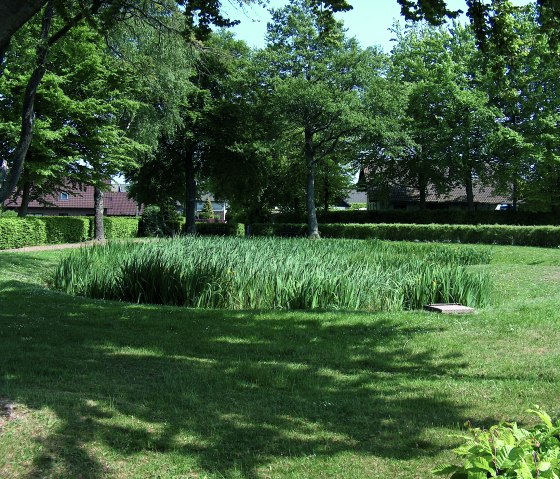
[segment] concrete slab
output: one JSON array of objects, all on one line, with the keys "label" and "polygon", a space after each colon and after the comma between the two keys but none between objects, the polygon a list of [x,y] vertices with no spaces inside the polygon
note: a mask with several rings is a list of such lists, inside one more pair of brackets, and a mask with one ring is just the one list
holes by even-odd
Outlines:
[{"label": "concrete slab", "polygon": [[440,313],[445,314],[471,314],[475,312],[475,309],[463,305],[452,303],[446,304],[430,304],[425,306],[424,309],[428,311]]}]

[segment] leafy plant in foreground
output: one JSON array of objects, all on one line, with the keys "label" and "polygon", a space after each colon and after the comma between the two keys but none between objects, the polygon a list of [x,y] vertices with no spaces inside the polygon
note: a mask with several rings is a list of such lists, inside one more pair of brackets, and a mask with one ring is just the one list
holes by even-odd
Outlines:
[{"label": "leafy plant in foreground", "polygon": [[485,479],[493,477],[501,477],[515,479],[531,479],[535,478],[560,479],[560,419],[554,423],[548,414],[537,407],[536,409],[527,411],[536,414],[542,421],[530,430],[519,428],[516,423],[502,423],[493,426],[488,430],[482,430],[478,428],[470,428],[467,436],[459,436],[465,439],[465,443],[453,451],[465,461],[462,466],[446,465],[433,470],[433,474],[446,476],[451,474],[450,479]]}]

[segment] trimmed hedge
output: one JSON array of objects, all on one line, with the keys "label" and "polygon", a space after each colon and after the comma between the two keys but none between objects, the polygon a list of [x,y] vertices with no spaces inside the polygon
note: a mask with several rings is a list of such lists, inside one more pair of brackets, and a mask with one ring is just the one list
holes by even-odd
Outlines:
[{"label": "trimmed hedge", "polygon": [[[334,223],[353,224],[377,224],[381,223],[394,224],[461,224],[465,225],[488,224],[521,225],[533,226],[538,225],[560,225],[560,215],[553,213],[538,213],[522,211],[478,211],[472,212],[461,210],[394,210],[382,211],[339,210],[327,212],[317,211],[319,223],[330,224]],[[299,223],[305,221],[304,216],[292,214],[279,214],[274,217],[278,223]]]},{"label": "trimmed hedge", "polygon": [[37,218],[14,218],[9,217],[5,218],[0,218],[0,249],[5,249],[18,248],[28,246],[43,245],[47,243],[47,234],[45,222]]},{"label": "trimmed hedge", "polygon": [[[35,218],[44,223],[46,228],[46,244],[53,244],[76,243],[86,241],[90,238],[90,219],[86,217],[71,217],[49,216]],[[25,218],[25,220],[30,220],[34,218]]]},{"label": "trimmed hedge", "polygon": [[[319,227],[322,237],[329,238],[367,239],[373,238],[386,240],[473,243],[512,245],[556,247],[560,246],[560,227],[550,226],[520,226],[498,225],[446,225],[388,224],[367,225],[363,224],[324,224]],[[251,234],[258,236],[306,236],[307,226],[303,224],[254,224],[251,228]]]},{"label": "trimmed hedge", "polygon": [[[140,218],[118,217],[105,217],[104,219],[105,239],[121,239],[134,238],[138,236]],[[92,227],[93,225],[93,219],[91,219]]]},{"label": "trimmed hedge", "polygon": [[[200,222],[196,222],[196,234],[202,236],[245,236],[245,225],[241,223],[222,223]],[[185,226],[183,222],[182,231],[184,232]]]},{"label": "trimmed hedge", "polygon": [[[9,218],[0,218],[0,249],[18,248],[28,246],[34,246],[50,244],[76,243],[91,240],[93,236],[93,217],[73,217],[45,216],[43,217]],[[139,219],[126,217],[104,217],[105,235],[107,239],[123,239],[137,237]]]}]

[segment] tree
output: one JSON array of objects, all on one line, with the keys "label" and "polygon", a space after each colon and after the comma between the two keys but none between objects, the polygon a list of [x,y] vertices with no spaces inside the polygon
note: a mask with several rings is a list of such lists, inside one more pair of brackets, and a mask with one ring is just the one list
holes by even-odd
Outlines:
[{"label": "tree", "polygon": [[209,198],[204,202],[203,208],[200,214],[200,218],[210,220],[214,219],[214,213],[212,203]]},{"label": "tree", "polygon": [[355,157],[360,129],[367,121],[362,108],[363,79],[361,75],[371,64],[368,53],[361,50],[355,41],[344,38],[341,22],[325,24],[321,16],[317,16],[309,0],[292,0],[287,7],[272,12],[272,22],[268,24],[267,45],[261,56],[266,77],[262,79],[268,108],[279,120],[278,127],[282,142],[294,145],[293,150],[305,166],[306,180],[305,184],[308,237],[319,238],[316,210],[315,182],[318,165],[329,158],[343,162]]}]

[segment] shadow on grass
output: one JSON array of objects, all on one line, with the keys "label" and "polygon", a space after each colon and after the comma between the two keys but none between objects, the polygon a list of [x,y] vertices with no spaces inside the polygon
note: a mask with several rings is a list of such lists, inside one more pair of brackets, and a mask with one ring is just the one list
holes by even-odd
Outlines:
[{"label": "shadow on grass", "polygon": [[92,450],[106,449],[120,458],[149,453],[178,455],[188,468],[219,477],[240,477],[251,479],[262,477],[258,469],[282,457],[332,456],[349,450],[386,458],[407,459],[438,454],[437,446],[422,439],[425,429],[436,426],[452,426],[463,421],[461,409],[444,394],[419,383],[461,370],[460,356],[441,357],[430,351],[413,352],[406,346],[412,338],[435,330],[408,327],[380,315],[337,313],[194,311],[180,308],[143,306],[84,300],[46,291],[38,297],[35,289],[14,281],[3,283],[0,292],[0,370],[6,373],[0,392],[32,408],[49,408],[58,416],[61,426],[44,440],[41,456],[35,459],[30,477],[103,477],[107,467]]}]

